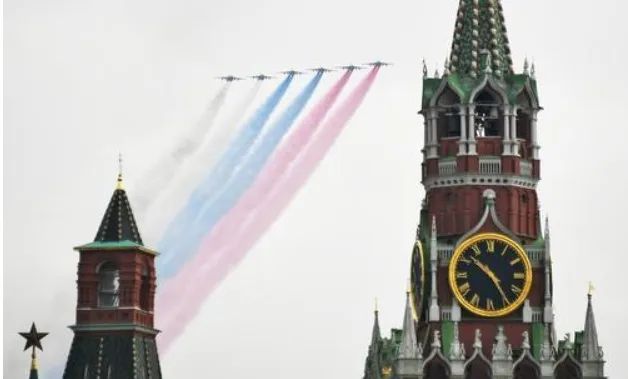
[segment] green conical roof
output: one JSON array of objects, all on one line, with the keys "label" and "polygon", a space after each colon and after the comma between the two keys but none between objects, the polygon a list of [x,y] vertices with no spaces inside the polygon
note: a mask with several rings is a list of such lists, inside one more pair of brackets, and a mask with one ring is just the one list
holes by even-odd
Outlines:
[{"label": "green conical roof", "polygon": [[141,237],[127,196],[123,186],[121,176],[119,176],[117,187],[114,192],[101,223],[96,236],[94,242],[104,243],[111,242],[131,241],[136,244],[143,245]]},{"label": "green conical roof", "polygon": [[500,0],[460,0],[451,51],[450,68],[451,73],[458,73],[462,76],[478,77],[481,72],[490,72],[498,77],[502,77],[506,74],[513,73],[511,53],[505,23],[502,6]]}]

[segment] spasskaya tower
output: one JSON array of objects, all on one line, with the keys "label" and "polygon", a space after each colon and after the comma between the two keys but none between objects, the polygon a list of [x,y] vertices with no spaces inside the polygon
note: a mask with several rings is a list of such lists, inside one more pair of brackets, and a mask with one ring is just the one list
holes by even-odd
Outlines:
[{"label": "spasskaya tower", "polygon": [[559,341],[556,337],[553,303],[552,256],[548,224],[542,227],[537,190],[541,171],[538,115],[541,110],[534,67],[525,62],[522,73],[514,70],[502,6],[500,0],[461,0],[456,18],[450,58],[442,75],[429,76],[425,64],[423,71],[422,115],[424,120],[424,138],[422,180],[425,192],[412,259],[411,282],[402,329],[393,330],[391,338],[381,338],[377,311],[363,378],[468,378],[472,379],[507,378],[525,379],[544,378],[603,378],[604,360],[598,341],[590,293],[584,330]]}]

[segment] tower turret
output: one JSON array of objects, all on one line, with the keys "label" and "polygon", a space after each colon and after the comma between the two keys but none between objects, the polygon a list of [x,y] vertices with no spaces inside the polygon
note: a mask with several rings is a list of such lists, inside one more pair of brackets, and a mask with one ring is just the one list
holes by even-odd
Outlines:
[{"label": "tower turret", "polygon": [[597,330],[592,303],[592,287],[588,295],[588,300],[584,330],[582,334],[581,357],[584,378],[596,378],[603,377],[604,371],[604,367],[603,352],[602,348],[599,344]]},{"label": "tower turret", "polygon": [[406,304],[404,314],[403,325],[400,344],[398,349],[397,358],[395,361],[395,377],[401,379],[416,379],[420,368],[419,352],[416,335],[417,331],[413,314],[410,288],[406,292]]},{"label": "tower turret", "polygon": [[381,349],[382,345],[382,339],[379,324],[379,312],[376,306],[374,313],[374,321],[371,338],[371,342],[369,348],[365,366],[364,379],[382,379]]},{"label": "tower turret", "polygon": [[116,187],[93,242],[74,248],[80,253],[78,269],[78,296],[76,312],[76,324],[70,327],[75,333],[64,374],[64,379],[90,379],[161,378],[160,366],[155,338],[158,332],[154,327],[154,300],[156,284],[155,263],[156,252],[144,246],[120,175]]}]

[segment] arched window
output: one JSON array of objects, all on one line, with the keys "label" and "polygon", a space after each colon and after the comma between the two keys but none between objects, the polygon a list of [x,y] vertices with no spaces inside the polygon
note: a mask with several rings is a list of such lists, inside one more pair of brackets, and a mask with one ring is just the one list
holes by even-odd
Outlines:
[{"label": "arched window", "polygon": [[532,361],[527,357],[517,365],[514,370],[514,379],[540,379],[540,371],[538,366]]},{"label": "arched window", "polygon": [[437,356],[425,364],[423,371],[423,375],[425,379],[449,379],[450,375],[449,374],[449,370],[448,366],[441,358]]},{"label": "arched window", "polygon": [[582,372],[580,368],[571,355],[567,355],[567,357],[561,360],[557,365],[555,369],[555,379],[582,379]]},{"label": "arched window", "polygon": [[144,310],[150,310],[150,279],[147,267],[143,265],[141,277],[140,292],[140,298],[139,300],[140,304],[140,308]]},{"label": "arched window", "polygon": [[119,306],[119,269],[114,263],[106,262],[99,267],[99,287],[98,289],[99,293],[98,300],[99,298],[99,306],[104,307],[115,307]]},{"label": "arched window", "polygon": [[498,100],[498,96],[488,89],[486,89],[479,93],[475,100],[475,131],[476,137],[489,137],[500,136],[503,128],[503,115],[500,115],[500,101]]},{"label": "arched window", "polygon": [[468,363],[465,369],[465,379],[492,379],[492,370],[489,364],[478,356],[474,360]]},{"label": "arched window", "polygon": [[461,127],[459,107],[460,100],[458,96],[454,91],[447,87],[439,97],[437,103],[439,108],[438,119],[438,138],[460,137],[461,133]]}]

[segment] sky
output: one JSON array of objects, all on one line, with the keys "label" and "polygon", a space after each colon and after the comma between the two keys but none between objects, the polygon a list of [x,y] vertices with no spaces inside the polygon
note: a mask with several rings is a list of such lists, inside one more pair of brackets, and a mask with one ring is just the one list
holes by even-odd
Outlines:
[{"label": "sky", "polygon": [[[133,180],[142,176],[181,128],[195,122],[221,84],[213,77],[227,74],[244,75],[377,60],[393,61],[396,65],[382,70],[366,100],[316,172],[272,228],[206,302],[201,312],[161,361],[164,378],[180,377],[202,372],[233,378],[280,378],[361,377],[372,325],[374,297],[379,299],[381,330],[401,326],[412,245],[424,192],[420,184],[420,164],[423,133],[420,115],[421,61],[425,57],[431,71],[440,70],[449,51],[458,1],[450,0],[345,0],[341,1],[149,0],[99,2],[91,0],[4,0],[4,320],[4,377],[25,377],[30,363],[17,331],[26,331],[32,321],[48,333],[40,359],[42,370],[63,367],[69,351],[76,298],[75,284],[78,255],[72,247],[92,240],[115,185],[118,152],[123,152],[128,195],[133,204]],[[628,138],[623,112],[626,102],[626,3],[615,0],[581,1],[503,0],[515,66],[520,70],[526,56],[535,61],[543,111],[539,120],[543,180],[539,185],[542,213],[551,217],[557,334],[583,329],[588,281],[595,283],[594,305],[600,341],[604,348],[609,378],[627,371],[622,358],[627,337],[624,275],[628,262],[624,235],[628,181],[625,142]],[[156,237],[146,237],[144,243],[156,247]],[[139,228],[151,221],[138,218]]]}]

